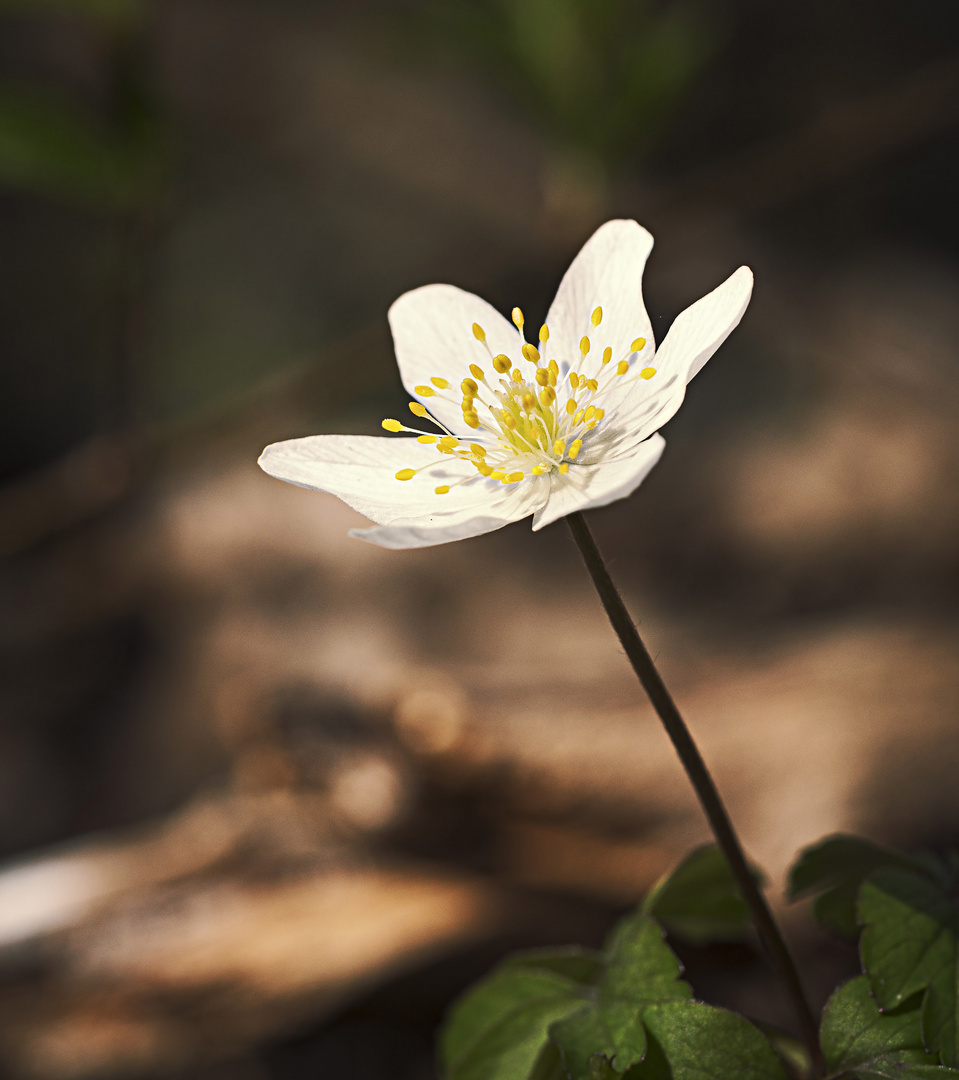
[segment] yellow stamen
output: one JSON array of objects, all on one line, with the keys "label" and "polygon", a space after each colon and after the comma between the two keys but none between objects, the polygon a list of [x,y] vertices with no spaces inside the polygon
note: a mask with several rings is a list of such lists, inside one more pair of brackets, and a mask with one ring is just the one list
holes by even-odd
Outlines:
[{"label": "yellow stamen", "polygon": [[474,378],[481,381],[484,379],[484,373],[482,368],[475,364],[470,364],[469,369]]},{"label": "yellow stamen", "polygon": [[511,364],[510,359],[504,354],[499,354],[493,358],[492,363],[495,370],[500,374],[504,374],[509,371]]},{"label": "yellow stamen", "polygon": [[472,325],[472,332],[477,341],[485,342],[486,338],[486,334],[484,329],[479,324],[474,322]]},{"label": "yellow stamen", "polygon": [[569,463],[564,462],[559,465],[558,470],[561,474],[566,475],[569,471]]},{"label": "yellow stamen", "polygon": [[583,357],[587,355],[590,350],[591,344],[589,338],[585,335],[580,342],[580,350]]},{"label": "yellow stamen", "polygon": [[544,475],[549,471],[547,467],[543,465],[539,464],[534,466],[531,471],[533,475]]},{"label": "yellow stamen", "polygon": [[430,382],[436,387],[440,389],[447,389],[450,384],[445,378],[439,377],[431,377]]},{"label": "yellow stamen", "polygon": [[474,462],[474,465],[481,474],[486,477],[490,477],[493,471],[492,467],[482,461],[480,462]]},{"label": "yellow stamen", "polygon": [[518,471],[509,474],[506,478],[506,482],[511,484],[518,482],[524,478],[524,472]]},{"label": "yellow stamen", "polygon": [[416,470],[410,468],[406,468],[399,471],[395,474],[395,479],[402,481],[407,481],[413,478]]},{"label": "yellow stamen", "polygon": [[416,416],[422,418],[426,418],[428,415],[427,409],[421,403],[415,402],[409,402],[409,410]]},{"label": "yellow stamen", "polygon": [[523,394],[521,400],[523,408],[528,412],[532,411],[536,405],[536,398],[534,394],[528,391]]},{"label": "yellow stamen", "polygon": [[403,426],[400,422],[394,419],[384,419],[381,426],[386,430],[394,433],[402,430]]},{"label": "yellow stamen", "polygon": [[514,368],[511,373],[511,377],[514,382],[522,382],[522,374],[519,370]]},{"label": "yellow stamen", "polygon": [[595,415],[597,411],[595,407],[591,405],[586,408],[584,415],[584,419],[587,421],[591,420]]},{"label": "yellow stamen", "polygon": [[603,316],[603,311],[601,306],[597,306],[592,313],[591,318],[591,323],[594,328],[599,325]]},{"label": "yellow stamen", "polygon": [[549,338],[549,330],[548,325],[544,323],[541,327],[539,331],[539,339],[541,343],[545,343]]},{"label": "yellow stamen", "polygon": [[647,367],[642,369],[639,376],[645,380],[651,379],[656,373],[656,369],[651,367]]},{"label": "yellow stamen", "polygon": [[540,358],[539,350],[531,344],[527,343],[522,346],[522,354],[529,362],[537,362]]},{"label": "yellow stamen", "polygon": [[422,444],[435,444],[438,440],[438,436],[428,434],[418,435],[416,441]]},{"label": "yellow stamen", "polygon": [[471,443],[470,446],[470,450],[474,456],[481,458],[485,457],[487,452],[486,448],[479,444]]},{"label": "yellow stamen", "polygon": [[505,475],[502,470],[497,469],[492,471],[488,474],[490,478],[496,481],[500,481],[504,479]]},{"label": "yellow stamen", "polygon": [[577,404],[576,399],[569,399],[567,402],[565,407],[567,414],[572,415],[576,412]]},{"label": "yellow stamen", "polygon": [[450,489],[449,485],[443,485],[437,486],[434,490],[437,495],[447,494]]},{"label": "yellow stamen", "polygon": [[628,371],[629,365],[628,361],[622,359],[617,366],[617,375],[624,375]]},{"label": "yellow stamen", "polygon": [[472,429],[478,429],[480,426],[480,422],[477,414],[474,410],[470,412],[464,412],[463,417],[465,423]]},{"label": "yellow stamen", "polygon": [[464,379],[461,383],[461,389],[464,395],[475,397],[478,392],[478,385],[473,379]]},{"label": "yellow stamen", "polygon": [[512,320],[514,324],[518,329],[522,330],[525,321],[522,310],[518,307],[514,307],[511,314]]},{"label": "yellow stamen", "polygon": [[605,365],[609,363],[612,357],[612,347],[606,347],[603,352],[602,363]]},{"label": "yellow stamen", "polygon": [[570,446],[567,455],[570,459],[575,459],[578,455],[582,446],[582,440],[576,439]]},{"label": "yellow stamen", "polygon": [[548,385],[549,381],[549,373],[547,369],[542,368],[538,368],[536,372],[535,379],[536,383],[542,387]]},{"label": "yellow stamen", "polygon": [[565,441],[561,440],[556,440],[553,445],[553,450],[554,454],[561,455],[565,454],[566,445]]},{"label": "yellow stamen", "polygon": [[540,392],[539,398],[541,402],[545,407],[549,407],[555,400],[556,397],[555,392],[549,385]]},{"label": "yellow stamen", "polygon": [[460,445],[459,440],[452,436],[446,435],[439,440],[440,446],[446,449],[454,449]]},{"label": "yellow stamen", "polygon": [[435,390],[429,386],[422,385],[414,387],[415,392],[421,396],[426,397],[435,396]]},{"label": "yellow stamen", "polygon": [[638,337],[631,343],[630,350],[633,352],[641,351],[646,345],[646,339],[642,337]]},{"label": "yellow stamen", "polygon": [[598,381],[594,379],[587,379],[586,384],[586,388],[595,393],[598,389]]},{"label": "yellow stamen", "polygon": [[583,418],[584,414],[584,410],[579,410],[574,417],[573,424],[574,427],[579,425]]}]

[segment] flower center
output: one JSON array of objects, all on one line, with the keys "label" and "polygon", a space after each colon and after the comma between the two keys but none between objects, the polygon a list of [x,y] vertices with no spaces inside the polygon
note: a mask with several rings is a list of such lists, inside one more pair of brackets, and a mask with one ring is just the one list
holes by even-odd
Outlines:
[{"label": "flower center", "polygon": [[[603,308],[597,306],[591,314],[589,332],[580,339],[578,366],[563,373],[556,359],[545,360],[550,334],[546,323],[539,330],[539,348],[524,341],[519,358],[491,352],[483,328],[474,322],[471,331],[493,373],[477,363],[469,363],[469,377],[462,379],[460,405],[464,425],[477,432],[477,442],[465,443],[442,426],[419,401],[409,403],[414,415],[430,419],[447,434],[442,437],[416,431],[418,442],[435,444],[439,454],[458,457],[470,462],[481,476],[510,485],[555,470],[565,475],[580,454],[585,438],[604,421],[605,410],[598,404],[610,389],[636,379],[650,380],[657,370],[646,366],[630,379],[623,378],[633,369],[636,356],[646,348],[646,338],[636,337],[627,353],[614,364],[612,346],[594,350],[589,333],[597,334],[603,318]],[[430,379],[431,385],[415,386],[415,393],[424,398],[437,397],[455,404],[448,379],[437,376]],[[401,469],[395,478],[404,482],[434,464],[442,464],[442,458],[419,469]],[[385,430],[416,432],[392,419],[381,422]],[[524,318],[520,308],[513,308],[512,320],[523,335]],[[436,494],[449,493],[450,484],[435,487]]]}]

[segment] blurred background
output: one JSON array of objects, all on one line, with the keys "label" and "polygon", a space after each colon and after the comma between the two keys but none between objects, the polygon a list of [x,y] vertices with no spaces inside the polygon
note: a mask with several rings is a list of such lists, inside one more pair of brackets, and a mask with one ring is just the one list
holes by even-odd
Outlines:
[{"label": "blurred background", "polygon": [[[3,0],[0,12],[0,1074],[21,1080],[164,1076],[195,1080],[292,1080],[300,1077],[431,1078],[432,1035],[449,1000],[512,946],[592,943],[707,831],[682,774],[608,627],[562,522],[534,536],[527,525],[425,552],[385,552],[346,537],[361,519],[338,501],[271,481],[254,464],[265,443],[317,432],[377,433],[380,419],[405,410],[384,313],[400,292],[431,281],[451,281],[539,324],[565,266],[594,228],[609,216],[634,216],[656,235],[645,295],[659,340],[675,314],[746,262],[758,281],[745,321],[691,387],[660,464],[635,497],[592,514],[595,531],[782,911],[817,1005],[856,961],[781,900],[784,870],[799,847],[839,828],[913,847],[958,841],[959,581],[959,7],[942,0],[269,0]],[[748,942],[701,948],[676,942],[697,993],[771,1023],[792,1023],[775,982]]]}]

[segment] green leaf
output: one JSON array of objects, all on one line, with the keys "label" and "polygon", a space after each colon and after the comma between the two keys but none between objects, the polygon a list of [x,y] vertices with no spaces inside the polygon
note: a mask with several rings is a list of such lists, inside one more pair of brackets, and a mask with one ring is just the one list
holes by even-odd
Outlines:
[{"label": "green leaf", "polygon": [[607,965],[592,1001],[582,1009],[552,1027],[549,1036],[560,1048],[566,1073],[574,1080],[584,1080],[589,1076],[590,1060],[597,1053],[605,1056],[616,1071],[622,1072],[642,1059],[646,1048],[645,1032],[639,1016],[643,1009],[653,1003],[670,1000],[689,1000],[692,990],[681,978],[681,965],[664,940],[662,928],[648,915],[638,912],[622,921],[611,936],[607,949]]},{"label": "green leaf", "polygon": [[650,1051],[647,1061],[630,1072],[630,1080],[659,1080],[662,1076],[676,1080],[788,1080],[784,1067],[770,1044],[757,1028],[737,1014],[699,1002],[688,1001],[663,1003],[649,1007],[643,1012],[643,1022],[649,1035]]},{"label": "green leaf", "polygon": [[939,1068],[938,1056],[924,1052],[921,1029],[920,1010],[916,1008],[881,1013],[871,993],[869,976],[862,975],[851,980],[835,991],[827,1003],[823,1015],[820,1038],[824,1056],[830,1074],[853,1073],[863,1080],[891,1077],[959,1076],[951,1070]]},{"label": "green leaf", "polygon": [[881,1009],[893,1009],[925,989],[922,1007],[922,1032],[926,1048],[939,1053],[944,1065],[958,1066],[959,1021],[957,991],[957,911],[941,886],[917,874],[899,870],[883,869],[875,872],[862,885],[858,907],[859,917],[864,927],[860,941],[861,959],[871,981],[872,992]]},{"label": "green leaf", "polygon": [[[657,918],[669,932],[694,944],[741,939],[750,933],[751,921],[749,911],[725,857],[716,845],[707,845],[694,850],[674,871],[660,880],[646,898],[643,910]],[[753,872],[761,884],[763,875],[757,870]]]},{"label": "green leaf", "polygon": [[498,970],[522,969],[549,972],[565,977],[585,986],[594,986],[601,976],[605,966],[605,957],[601,952],[574,946],[559,948],[528,950],[510,955],[500,963]]},{"label": "green leaf", "polygon": [[441,1035],[440,1055],[445,1074],[453,1080],[527,1080],[547,1042],[550,1025],[582,1006],[584,988],[573,979],[549,970],[526,969],[507,964],[498,969],[467,993],[452,1009]]},{"label": "green leaf", "polygon": [[858,837],[837,834],[804,849],[789,874],[788,898],[794,900],[807,895],[818,894],[813,909],[814,916],[822,924],[846,936],[855,937],[859,930],[856,915],[856,902],[859,889],[864,879],[881,867],[917,870],[918,863],[906,856]]}]

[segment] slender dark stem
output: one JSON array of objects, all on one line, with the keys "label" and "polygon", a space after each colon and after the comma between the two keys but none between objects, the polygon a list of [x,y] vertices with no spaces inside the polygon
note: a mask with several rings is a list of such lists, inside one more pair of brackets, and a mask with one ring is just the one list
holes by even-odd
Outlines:
[{"label": "slender dark stem", "polygon": [[611,623],[639,679],[676,750],[747,904],[761,939],[785,982],[800,1022],[802,1035],[818,1071],[822,1063],[816,1024],[804,993],[794,962],[770,909],[747,863],[740,843],[715,784],[689,731],[650,656],[607,569],[582,513],[576,512],[566,518]]}]

